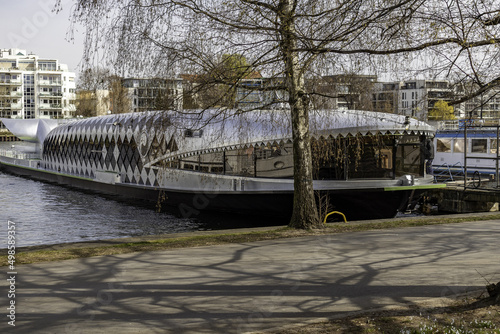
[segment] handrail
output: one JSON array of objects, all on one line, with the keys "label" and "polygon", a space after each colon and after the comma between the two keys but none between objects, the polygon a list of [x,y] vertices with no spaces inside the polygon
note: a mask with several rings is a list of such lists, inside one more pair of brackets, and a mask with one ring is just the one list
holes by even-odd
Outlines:
[{"label": "handrail", "polygon": [[26,153],[9,150],[4,149],[0,149],[0,156],[1,156],[9,158],[25,160],[36,159],[34,160],[39,159],[41,158],[40,154],[34,153]]},{"label": "handrail", "polygon": [[[443,164],[435,168],[433,168],[433,171],[439,170],[439,172],[437,173],[433,173],[434,178],[435,182],[438,182],[438,178],[441,177],[445,176],[449,176],[448,178],[441,182],[454,181],[454,176],[459,176],[463,174],[464,175],[465,174],[464,169],[460,161],[450,166],[448,163],[443,163]],[[461,174],[460,171],[454,173],[453,174],[451,169],[461,169]]]}]

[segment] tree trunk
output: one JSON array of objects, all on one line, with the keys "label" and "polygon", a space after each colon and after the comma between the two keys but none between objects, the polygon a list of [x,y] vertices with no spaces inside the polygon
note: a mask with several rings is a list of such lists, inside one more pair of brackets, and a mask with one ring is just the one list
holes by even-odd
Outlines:
[{"label": "tree trunk", "polygon": [[299,58],[296,49],[297,42],[295,32],[293,9],[293,5],[291,0],[282,0],[280,5],[281,38],[280,47],[285,65],[285,73],[287,81],[292,120],[293,149],[294,163],[294,195],[293,212],[291,220],[289,224],[290,227],[306,229],[315,228],[321,226],[314,195],[312,172],[312,154],[310,142],[309,123],[308,111],[310,100],[305,90],[304,78],[304,74],[299,65]]},{"label": "tree trunk", "polygon": [[303,106],[304,100],[300,98],[298,103],[292,107],[293,156],[294,156],[294,191],[293,214],[289,226],[296,228],[307,229],[320,227],[320,223],[314,195],[312,171],[312,155],[310,142],[308,113],[307,106]]}]

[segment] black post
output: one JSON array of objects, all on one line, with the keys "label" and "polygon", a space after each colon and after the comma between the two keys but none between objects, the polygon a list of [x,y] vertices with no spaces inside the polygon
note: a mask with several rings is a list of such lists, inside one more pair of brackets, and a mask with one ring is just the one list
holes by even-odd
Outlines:
[{"label": "black post", "polygon": [[464,190],[466,189],[467,175],[467,146],[468,148],[467,139],[467,131],[468,123],[466,119],[464,126]]},{"label": "black post", "polygon": [[224,148],[223,153],[223,175],[227,174],[226,173],[226,151]]}]

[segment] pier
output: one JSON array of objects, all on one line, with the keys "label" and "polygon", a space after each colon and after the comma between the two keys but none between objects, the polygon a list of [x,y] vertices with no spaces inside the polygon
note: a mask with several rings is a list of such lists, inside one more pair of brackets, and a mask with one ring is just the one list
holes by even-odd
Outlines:
[{"label": "pier", "polygon": [[463,213],[486,212],[499,211],[500,195],[500,188],[496,187],[496,182],[492,182],[488,180],[478,182],[473,180],[467,180],[466,186],[464,186],[464,180],[460,181],[448,182],[446,187],[427,191],[425,195],[425,201],[428,203],[437,203],[439,213]]}]

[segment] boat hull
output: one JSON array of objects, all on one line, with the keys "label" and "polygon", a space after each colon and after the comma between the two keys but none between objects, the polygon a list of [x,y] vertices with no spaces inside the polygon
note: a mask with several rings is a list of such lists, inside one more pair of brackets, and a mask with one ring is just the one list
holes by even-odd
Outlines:
[{"label": "boat hull", "polygon": [[[8,173],[33,179],[93,192],[118,199],[132,200],[139,204],[144,204],[159,209],[175,213],[189,219],[207,211],[220,212],[230,212],[260,216],[273,217],[278,222],[286,222],[290,219],[293,209],[293,190],[241,191],[221,191],[187,190],[171,189],[122,183],[112,184],[103,182],[99,182],[94,179],[76,176],[3,162],[0,166],[1,170]],[[378,188],[330,189],[318,190],[321,196],[327,195],[332,210],[340,211],[350,220],[378,219],[394,217],[409,199],[412,190],[407,187],[401,187],[400,191],[394,188],[382,187]]]}]

